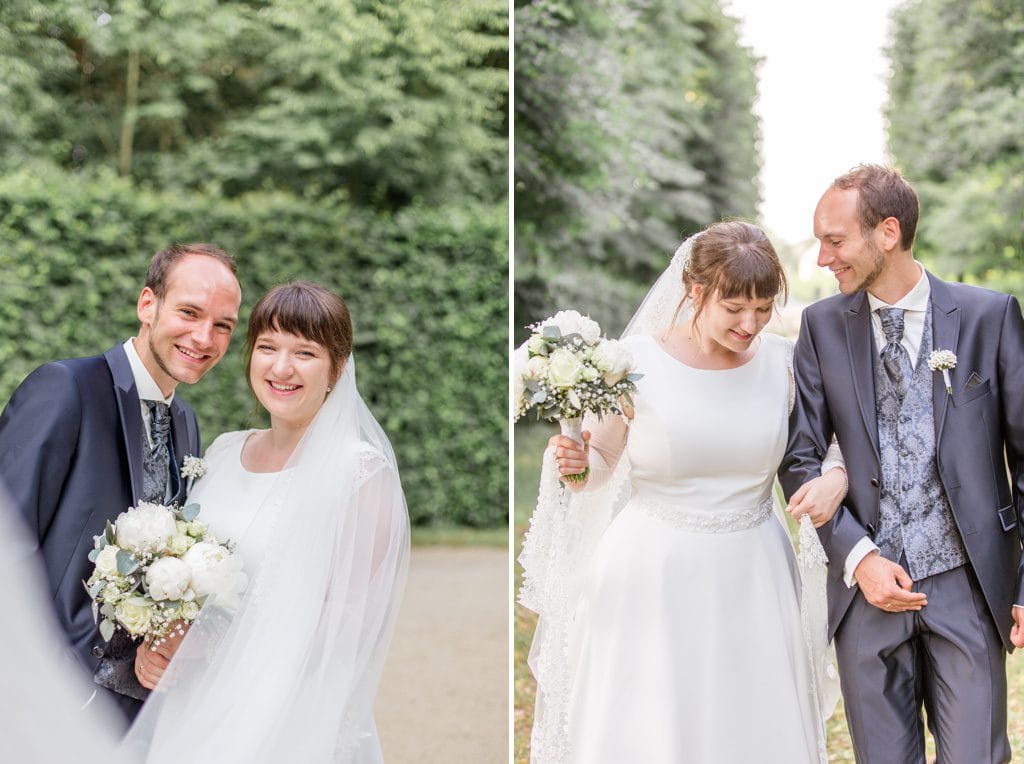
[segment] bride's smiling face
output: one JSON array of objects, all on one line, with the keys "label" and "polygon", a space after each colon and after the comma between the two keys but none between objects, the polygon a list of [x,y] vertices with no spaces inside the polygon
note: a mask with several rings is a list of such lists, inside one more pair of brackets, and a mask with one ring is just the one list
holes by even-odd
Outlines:
[{"label": "bride's smiling face", "polygon": [[[702,344],[714,343],[722,349],[736,353],[743,353],[750,348],[753,341],[772,318],[774,307],[774,298],[762,298],[743,296],[723,298],[716,293],[706,300],[698,320]],[[702,297],[700,286],[694,286],[694,298],[699,301]]]},{"label": "bride's smiling face", "polygon": [[274,330],[261,333],[254,343],[249,369],[250,381],[255,394],[274,421],[304,428],[313,418],[323,403],[331,383],[331,359],[327,350],[317,343],[295,334]]}]

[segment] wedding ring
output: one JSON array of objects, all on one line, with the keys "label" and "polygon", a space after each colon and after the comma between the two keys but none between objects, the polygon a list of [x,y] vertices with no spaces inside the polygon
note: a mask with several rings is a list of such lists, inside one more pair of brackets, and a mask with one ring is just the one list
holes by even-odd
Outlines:
[{"label": "wedding ring", "polygon": [[891,602],[887,603],[886,602],[885,608],[887,609],[891,609],[893,605],[892,604]]}]

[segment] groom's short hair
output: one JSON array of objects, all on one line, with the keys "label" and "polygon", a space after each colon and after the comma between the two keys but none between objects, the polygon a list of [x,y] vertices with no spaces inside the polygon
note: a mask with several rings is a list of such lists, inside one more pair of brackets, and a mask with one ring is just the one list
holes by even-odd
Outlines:
[{"label": "groom's short hair", "polygon": [[224,264],[237,278],[237,267],[233,257],[221,248],[209,243],[184,243],[176,242],[170,246],[155,253],[149,264],[145,285],[150,288],[158,298],[162,298],[166,292],[169,275],[175,264],[185,257],[191,255],[199,255],[213,258]]},{"label": "groom's short hair", "polygon": [[858,215],[862,230],[866,235],[882,221],[889,217],[895,217],[900,224],[902,249],[909,250],[913,247],[919,215],[919,199],[914,189],[896,168],[875,164],[862,164],[833,180],[833,187],[844,190],[854,189],[858,191]]}]

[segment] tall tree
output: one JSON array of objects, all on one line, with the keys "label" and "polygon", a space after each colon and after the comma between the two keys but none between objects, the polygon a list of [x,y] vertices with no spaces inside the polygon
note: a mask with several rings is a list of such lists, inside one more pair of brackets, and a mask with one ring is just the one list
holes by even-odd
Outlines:
[{"label": "tall tree", "polygon": [[900,8],[894,17],[894,32],[889,51],[892,67],[888,107],[889,143],[893,158],[919,190],[922,201],[922,214],[916,251],[945,274],[1024,294],[1024,140],[1019,127],[1024,121],[1024,5],[1018,0],[917,0]]}]

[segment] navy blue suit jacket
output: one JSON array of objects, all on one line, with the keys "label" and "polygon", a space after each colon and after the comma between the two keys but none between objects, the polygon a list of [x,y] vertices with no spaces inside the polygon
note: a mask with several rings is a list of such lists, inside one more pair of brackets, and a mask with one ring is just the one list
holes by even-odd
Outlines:
[{"label": "navy blue suit jacket", "polygon": [[[1014,602],[1024,604],[1024,567],[1021,554],[1024,525],[1024,321],[1018,301],[1012,296],[964,284],[945,282],[930,274],[933,348],[954,351],[958,361],[950,373],[953,393],[947,393],[941,372],[934,373],[932,390],[937,468],[971,564],[1005,648],[1010,651],[1011,608]],[[842,450],[849,477],[848,495],[830,522],[817,530],[829,560],[828,596],[830,637],[834,634],[856,592],[841,581],[845,559],[860,537],[873,537],[878,526],[881,472],[874,387],[870,311],[866,293],[833,296],[807,307],[795,351],[796,405],[791,415],[788,449],[778,474],[787,497],[820,472],[820,462],[834,433]]]},{"label": "navy blue suit jacket", "polygon": [[[98,356],[58,361],[37,368],[17,388],[0,417],[0,479],[6,485],[15,506],[38,543],[58,619],[80,661],[92,675],[111,654],[93,619],[90,600],[82,583],[92,572],[93,564],[87,559],[95,536],[102,533],[106,522],[137,503],[142,490],[144,434],[140,403],[129,362],[121,344]],[[185,455],[200,455],[200,442],[197,419],[192,409],[176,395],[171,405],[172,441],[178,471]],[[134,684],[134,676],[128,669],[121,674]],[[136,684],[134,694],[145,694]],[[184,499],[184,489],[174,500]],[[110,688],[125,693],[124,687]]]}]

